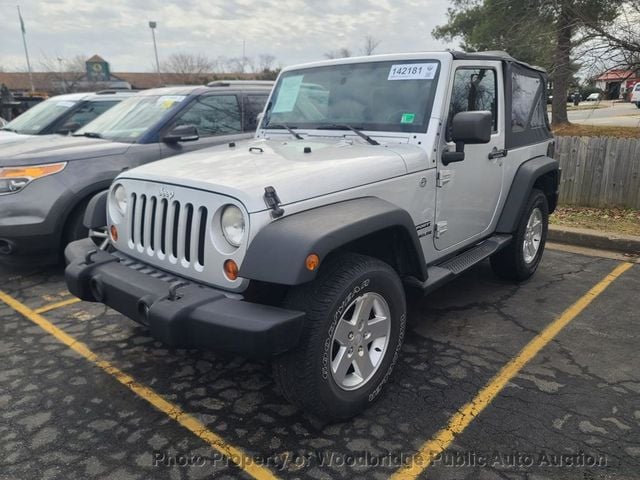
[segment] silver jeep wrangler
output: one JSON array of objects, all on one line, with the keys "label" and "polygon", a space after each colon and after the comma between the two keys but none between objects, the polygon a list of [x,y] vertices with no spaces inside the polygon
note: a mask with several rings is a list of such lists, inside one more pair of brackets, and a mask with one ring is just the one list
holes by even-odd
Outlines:
[{"label": "silver jeep wrangler", "polygon": [[86,227],[109,225],[112,251],[97,250],[90,240],[75,241],[67,249],[66,281],[71,292],[83,300],[102,302],[148,327],[152,336],[173,347],[201,347],[271,358],[279,388],[291,402],[323,419],[340,420],[358,413],[378,397],[399,356],[406,326],[406,294],[409,288],[426,294],[488,257],[497,275],[517,281],[527,280],[538,268],[545,245],[548,217],[557,204],[559,173],[546,112],[546,73],[501,53],[428,52],[341,59],[285,68],[273,89],[254,140],[177,156],[123,172],[115,180],[109,192],[95,197],[87,208]]}]

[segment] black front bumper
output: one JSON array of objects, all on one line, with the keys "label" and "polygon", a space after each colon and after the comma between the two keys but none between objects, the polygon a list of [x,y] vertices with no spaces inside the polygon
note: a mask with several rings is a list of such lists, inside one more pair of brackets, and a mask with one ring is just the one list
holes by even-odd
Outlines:
[{"label": "black front bumper", "polygon": [[89,239],[72,242],[65,251],[68,264],[64,274],[69,291],[82,300],[103,303],[136,321],[148,326],[154,338],[172,347],[181,348],[199,347],[233,352],[252,357],[267,357],[285,352],[297,346],[304,319],[304,313],[261,304],[251,303],[240,298],[231,298],[219,290],[185,281],[170,283],[158,276],[145,273],[124,264],[118,256],[102,251],[97,251],[93,243]]}]

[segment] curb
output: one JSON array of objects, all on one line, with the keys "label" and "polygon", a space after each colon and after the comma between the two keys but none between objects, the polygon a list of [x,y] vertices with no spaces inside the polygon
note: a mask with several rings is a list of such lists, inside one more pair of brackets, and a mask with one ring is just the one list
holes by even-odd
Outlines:
[{"label": "curb", "polygon": [[589,248],[614,251],[630,254],[640,254],[640,237],[630,235],[607,233],[586,229],[554,225],[549,225],[548,234],[548,240],[554,242],[566,244],[576,245]]}]

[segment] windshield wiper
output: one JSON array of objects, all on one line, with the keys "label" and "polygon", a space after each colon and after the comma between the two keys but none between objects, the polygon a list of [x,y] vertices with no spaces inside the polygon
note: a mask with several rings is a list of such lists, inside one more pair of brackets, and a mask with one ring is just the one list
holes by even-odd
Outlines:
[{"label": "windshield wiper", "polygon": [[299,140],[303,140],[304,139],[301,135],[294,131],[294,128],[298,128],[296,127],[291,127],[285,124],[281,123],[279,124],[272,124],[274,125],[269,124],[264,128],[269,129],[275,129],[282,128],[286,129],[289,133],[297,139]]},{"label": "windshield wiper", "polygon": [[84,132],[82,133],[75,134],[72,136],[82,136],[90,138],[96,138],[101,139],[102,137],[102,135],[98,133],[94,132]]},{"label": "windshield wiper", "polygon": [[7,131],[15,133],[17,133],[19,132],[15,129],[10,128],[6,127],[2,127],[4,128],[0,128],[0,130]]},{"label": "windshield wiper", "polygon": [[350,130],[363,139],[372,145],[380,145],[378,142],[354,127],[350,125],[346,124],[327,124],[325,125],[321,125],[316,128],[322,129],[333,130]]}]

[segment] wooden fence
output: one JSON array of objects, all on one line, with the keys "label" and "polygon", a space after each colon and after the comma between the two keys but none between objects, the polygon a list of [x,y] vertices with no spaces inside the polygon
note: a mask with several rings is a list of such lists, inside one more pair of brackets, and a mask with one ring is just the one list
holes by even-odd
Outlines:
[{"label": "wooden fence", "polygon": [[595,207],[625,207],[640,208],[640,140],[608,137],[562,137],[556,137],[555,157],[559,160],[562,172],[559,200],[561,204]]}]

